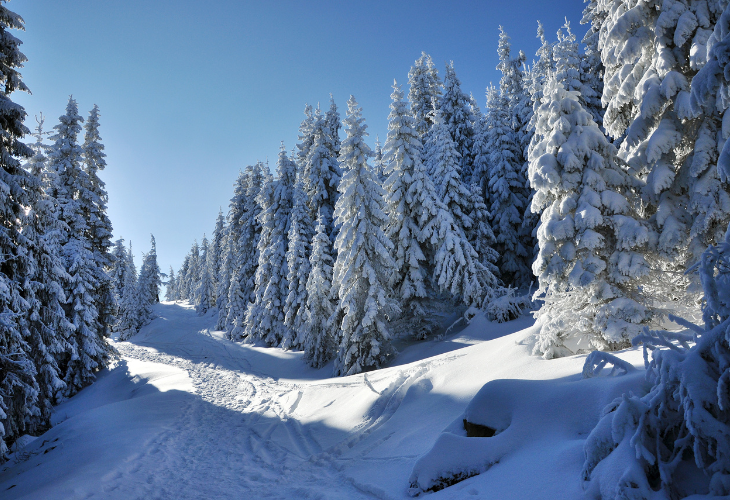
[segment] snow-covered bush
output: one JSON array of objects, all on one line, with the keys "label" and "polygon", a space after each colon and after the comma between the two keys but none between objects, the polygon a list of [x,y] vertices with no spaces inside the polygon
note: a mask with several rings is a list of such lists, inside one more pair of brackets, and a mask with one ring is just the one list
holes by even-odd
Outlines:
[{"label": "snow-covered bush", "polygon": [[661,491],[671,498],[680,498],[696,493],[730,495],[730,233],[723,243],[706,250],[697,266],[704,290],[704,330],[681,320],[680,324],[692,327],[693,334],[644,330],[643,334],[634,339],[634,344],[643,343],[647,380],[651,385],[649,392],[642,397],[628,393],[617,399],[605,409],[603,417],[587,439],[583,475],[590,496],[594,498],[617,498],[645,499],[654,498],[654,492]]},{"label": "snow-covered bush", "polygon": [[486,304],[485,313],[487,319],[500,323],[506,322],[515,319],[534,307],[533,302],[529,294],[525,295],[515,295],[517,289],[511,288],[506,288],[504,293]]}]

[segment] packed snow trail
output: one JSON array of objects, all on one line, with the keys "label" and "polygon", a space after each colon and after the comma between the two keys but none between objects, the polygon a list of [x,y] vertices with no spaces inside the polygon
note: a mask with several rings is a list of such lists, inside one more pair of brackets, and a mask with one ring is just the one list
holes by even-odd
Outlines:
[{"label": "packed snow trail", "polygon": [[[331,378],[331,364],[317,371],[306,366],[300,353],[233,343],[211,329],[213,316],[198,316],[190,306],[164,303],[156,307],[157,318],[130,341],[114,343],[122,356],[117,365],[100,373],[97,382],[55,409],[53,428],[27,446],[17,458],[0,467],[0,495],[3,499],[130,498],[322,498],[408,498],[409,476],[419,458],[426,456],[444,430],[458,420],[472,397],[487,382],[499,378],[548,381],[564,377],[580,378],[581,357],[550,361],[530,356],[524,341],[534,329],[506,334],[531,325],[528,317],[500,326],[481,319],[443,342],[424,342],[405,348],[392,367],[351,377]],[[476,477],[433,494],[434,498],[492,497],[497,490],[500,498],[522,498],[526,492],[541,491],[547,497],[580,498],[581,435],[568,436],[569,452],[547,449],[515,449],[511,459]],[[565,460],[568,452],[571,467],[557,473],[547,470],[556,459]],[[598,416],[600,405],[586,409],[582,433]],[[550,484],[536,485],[525,477],[551,477]],[[535,441],[524,433],[516,443]]]}]

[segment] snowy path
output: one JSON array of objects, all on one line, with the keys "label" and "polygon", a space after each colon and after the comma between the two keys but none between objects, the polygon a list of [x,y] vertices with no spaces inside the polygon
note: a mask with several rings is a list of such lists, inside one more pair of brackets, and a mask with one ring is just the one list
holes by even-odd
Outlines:
[{"label": "snowy path", "polygon": [[[529,334],[529,317],[502,326],[476,320],[465,331],[442,342],[424,342],[406,348],[391,368],[344,378],[331,378],[331,365],[317,371],[306,366],[299,353],[232,343],[211,328],[214,318],[197,316],[188,306],[165,303],[157,307],[158,318],[130,341],[115,344],[122,357],[117,366],[100,373],[98,381],[55,410],[54,427],[27,447],[22,459],[0,466],[0,498],[59,499],[317,498],[322,499],[408,499],[409,476],[418,459],[426,455],[446,428],[459,427],[465,406],[485,383],[498,379],[519,380],[518,386],[530,400],[549,400],[541,387],[563,387],[580,379],[581,357],[548,362],[531,356],[523,341]],[[582,463],[582,441],[605,401],[599,399],[575,417],[582,422],[566,430],[558,426],[552,437],[541,431],[542,425],[528,424],[495,468],[431,495],[435,498],[583,498],[578,474]],[[521,411],[518,394],[502,411],[541,415],[543,410],[527,406]],[[563,401],[553,401],[555,416],[561,422]],[[544,464],[567,463],[558,473]]]}]

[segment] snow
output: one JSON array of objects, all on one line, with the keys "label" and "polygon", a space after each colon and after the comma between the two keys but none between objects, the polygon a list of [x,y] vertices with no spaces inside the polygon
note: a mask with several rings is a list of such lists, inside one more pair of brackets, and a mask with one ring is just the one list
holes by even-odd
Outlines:
[{"label": "snow", "polygon": [[[215,331],[216,313],[198,316],[192,305],[164,302],[154,307],[158,317],[127,342],[114,343],[122,356],[110,369],[100,372],[96,382],[54,410],[53,428],[25,446],[23,457],[0,466],[0,489],[3,499],[104,498],[408,498],[409,477],[444,474],[468,457],[498,458],[498,462],[482,474],[435,493],[432,498],[463,498],[469,494],[489,498],[582,498],[581,473],[584,440],[599,419],[602,407],[627,388],[640,392],[643,369],[625,376],[582,378],[583,355],[548,361],[530,354],[536,329],[528,316],[497,325],[478,315],[466,328],[441,340],[395,344],[402,351],[386,369],[331,379],[332,363],[319,370],[308,367],[302,353],[229,342],[222,331]],[[466,438],[460,425],[465,411],[482,423],[509,415],[510,425],[494,438]],[[618,356],[638,367],[643,366],[639,349],[618,352]]]}]

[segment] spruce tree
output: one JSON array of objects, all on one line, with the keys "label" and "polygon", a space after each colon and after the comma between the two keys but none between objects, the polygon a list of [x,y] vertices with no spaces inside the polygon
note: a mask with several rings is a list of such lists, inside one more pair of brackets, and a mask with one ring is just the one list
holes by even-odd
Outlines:
[{"label": "spruce tree", "polygon": [[139,313],[140,308],[139,291],[138,287],[136,265],[135,267],[131,241],[127,254],[125,275],[124,292],[119,308],[118,320],[116,329],[119,333],[119,340],[126,340],[135,335],[138,331],[141,324]]},{"label": "spruce tree", "polygon": [[433,325],[428,323],[426,309],[424,303],[428,296],[427,286],[429,273],[426,267],[426,258],[422,241],[419,241],[420,233],[418,219],[423,209],[419,204],[417,192],[422,187],[414,182],[416,170],[423,170],[421,158],[421,145],[414,125],[415,121],[408,111],[400,86],[394,82],[391,98],[388,132],[384,155],[386,181],[384,186],[386,207],[388,218],[386,233],[394,245],[395,271],[391,277],[389,284],[393,289],[393,295],[400,302],[400,307],[407,315],[408,327],[415,338],[425,338]]},{"label": "spruce tree", "polygon": [[641,222],[631,180],[623,168],[615,150],[580,102],[577,91],[567,91],[553,76],[546,85],[536,125],[543,139],[533,150],[530,167],[531,184],[538,189],[532,203],[542,214],[542,223],[538,231],[540,250],[533,269],[541,285],[535,296],[542,295],[545,302],[539,312],[541,327],[535,351],[549,358],[596,348],[601,350],[625,348],[651,319],[651,313],[638,295],[640,279],[649,273],[650,268],[645,256],[651,236],[649,229]]},{"label": "spruce tree", "polygon": [[435,66],[430,55],[422,52],[421,57],[415,61],[408,74],[410,111],[414,121],[414,126],[420,140],[427,133],[433,123],[433,102],[439,102],[443,92],[443,85],[438,75],[438,71]]},{"label": "spruce tree", "polygon": [[210,295],[211,307],[217,307],[217,294],[223,260],[225,231],[225,221],[221,208],[219,212],[216,223],[209,246],[206,262],[210,276]]},{"label": "spruce tree", "polygon": [[149,252],[143,256],[143,261],[140,269],[137,288],[138,292],[139,309],[138,314],[140,326],[148,324],[154,317],[152,307],[159,302],[159,288],[161,284],[160,271],[157,261],[156,246],[155,238],[151,234],[151,248]]},{"label": "spruce tree", "polygon": [[393,353],[386,320],[399,312],[398,304],[387,293],[387,284],[395,268],[395,263],[390,254],[393,246],[382,230],[386,222],[384,210],[383,191],[368,164],[372,152],[363,139],[368,133],[355,98],[350,96],[345,124],[346,138],[341,146],[340,160],[344,173],[339,189],[340,195],[335,208],[336,226],[341,228],[335,243],[338,255],[334,268],[332,285],[339,298],[338,308],[333,319],[340,328],[338,353],[335,362],[335,375],[348,375],[381,367]]},{"label": "spruce tree", "polygon": [[200,276],[200,280],[197,285],[194,301],[197,313],[202,315],[207,313],[214,305],[212,296],[213,290],[209,254],[211,251],[211,246],[204,234],[201,246],[201,252],[200,263],[201,267]]},{"label": "spruce tree", "polygon": [[311,253],[309,260],[310,273],[307,278],[306,288],[307,298],[304,307],[304,343],[305,359],[313,368],[321,368],[334,356],[336,348],[335,337],[330,319],[335,309],[335,304],[332,299],[333,247],[326,230],[329,225],[320,211],[317,218]]},{"label": "spruce tree", "polygon": [[66,270],[70,277],[64,289],[68,302],[65,306],[67,317],[74,326],[75,333],[69,342],[72,350],[62,364],[67,395],[71,396],[94,380],[94,373],[105,366],[111,350],[104,337],[107,333],[99,319],[99,304],[93,292],[101,286],[100,277],[104,276],[104,271],[101,267],[102,263],[96,261],[89,236],[90,207],[89,202],[92,198],[89,176],[82,168],[83,149],[77,142],[83,119],[78,113],[76,101],[70,97],[65,114],[60,117],[60,122],[55,128],[54,143],[49,152],[50,168],[54,170],[57,182],[50,190],[58,203],[59,217],[65,224],[60,240]]},{"label": "spruce tree", "polygon": [[286,252],[288,244],[289,218],[292,207],[292,197],[296,174],[296,164],[288,158],[282,143],[277,162],[277,179],[269,183],[259,196],[262,210],[259,216],[262,231],[258,246],[259,252],[259,261],[256,276],[255,298],[247,310],[245,322],[245,334],[248,339],[253,340],[259,338],[271,346],[278,345],[289,336],[289,330],[284,321],[285,317],[284,306],[289,289],[287,274]]},{"label": "spruce tree", "polygon": [[169,301],[177,301],[177,292],[176,288],[177,282],[173,268],[170,266],[168,281],[166,287],[166,299]]},{"label": "spruce tree", "polygon": [[305,339],[305,307],[307,299],[307,282],[310,271],[309,256],[311,252],[312,230],[312,222],[307,205],[307,200],[301,182],[297,180],[293,192],[293,206],[290,217],[286,258],[288,272],[287,279],[289,288],[284,308],[285,314],[285,325],[289,328],[288,335],[282,342],[282,347],[286,349],[303,349]]},{"label": "spruce tree", "polygon": [[459,155],[460,172],[464,183],[470,184],[473,168],[473,151],[474,131],[472,127],[474,120],[471,112],[470,99],[461,89],[461,83],[455,73],[453,61],[446,66],[446,73],[444,79],[444,93],[438,107],[442,115],[443,123],[448,131]]}]

